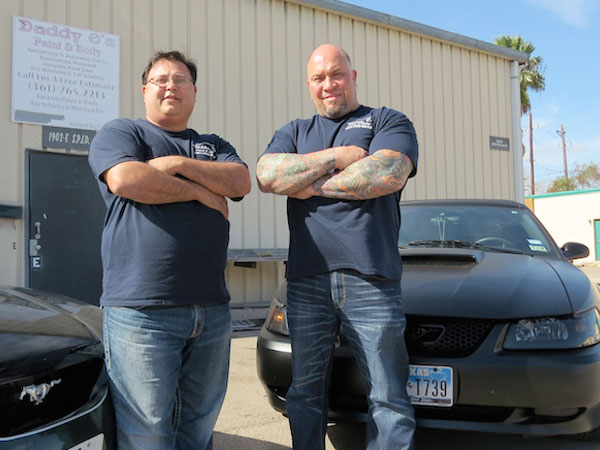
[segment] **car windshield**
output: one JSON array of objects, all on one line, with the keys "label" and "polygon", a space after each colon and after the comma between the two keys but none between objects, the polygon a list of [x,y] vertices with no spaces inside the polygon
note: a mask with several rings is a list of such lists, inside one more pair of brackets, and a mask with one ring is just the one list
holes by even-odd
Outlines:
[{"label": "car windshield", "polygon": [[531,213],[527,210],[501,206],[446,204],[432,204],[430,205],[401,205],[402,222],[399,238],[399,246],[404,248],[419,247],[445,247],[487,249],[515,253],[546,256],[557,256],[555,245],[550,237],[539,225]]}]

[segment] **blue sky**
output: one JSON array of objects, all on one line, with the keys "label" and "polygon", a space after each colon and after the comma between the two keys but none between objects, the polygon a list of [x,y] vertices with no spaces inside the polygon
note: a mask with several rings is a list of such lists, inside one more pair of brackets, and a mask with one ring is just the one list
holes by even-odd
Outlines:
[{"label": "blue sky", "polygon": [[[345,0],[346,2],[487,42],[493,42],[496,36],[517,34],[537,47],[532,56],[542,56],[545,67],[546,89],[540,93],[529,91],[532,108],[533,125],[534,175],[536,186],[536,194],[543,193],[552,180],[563,175],[564,169],[561,139],[557,132],[564,123],[568,171],[572,171],[576,164],[600,163],[600,8],[600,0],[506,0],[502,2],[490,2],[478,0],[422,0],[418,1],[398,0]],[[524,161],[525,193],[529,194],[529,152],[528,119],[523,115],[522,122],[526,152]]]}]

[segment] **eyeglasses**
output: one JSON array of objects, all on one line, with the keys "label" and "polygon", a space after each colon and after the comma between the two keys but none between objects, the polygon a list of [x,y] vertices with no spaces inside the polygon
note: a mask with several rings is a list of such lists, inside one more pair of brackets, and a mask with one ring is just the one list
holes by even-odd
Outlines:
[{"label": "eyeglasses", "polygon": [[193,82],[190,78],[181,76],[177,76],[170,78],[167,76],[161,76],[149,79],[148,78],[148,83],[154,84],[156,86],[162,88],[166,88],[171,80],[172,84],[178,87],[187,87],[193,84]]}]

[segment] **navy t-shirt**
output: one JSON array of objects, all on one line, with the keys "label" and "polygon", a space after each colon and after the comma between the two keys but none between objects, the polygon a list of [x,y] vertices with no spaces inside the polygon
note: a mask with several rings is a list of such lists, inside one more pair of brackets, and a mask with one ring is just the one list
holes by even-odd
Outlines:
[{"label": "navy t-shirt", "polygon": [[93,172],[97,178],[101,193],[108,208],[102,237],[103,291],[100,301],[103,305],[116,306],[214,304],[227,302],[230,297],[225,285],[224,274],[229,236],[229,223],[219,212],[196,201],[182,202],[155,205],[140,203],[114,195],[100,177],[107,169],[126,161],[145,161],[166,155],[181,155],[201,160],[243,163],[229,143],[215,135],[201,135],[190,129],[179,132],[171,132],[143,120],[116,119],[108,123],[97,133],[90,147],[89,162]]},{"label": "navy t-shirt", "polygon": [[[400,225],[400,213],[399,209],[400,191],[370,200],[339,200],[316,196],[305,200],[288,198],[287,204],[290,239],[287,273],[287,279],[293,279],[341,269],[352,269],[364,274],[396,279],[401,278],[401,262],[397,247],[397,242]],[[395,150],[409,156],[415,168],[411,176],[416,173],[418,150],[416,135],[412,123],[403,113],[387,108],[375,109],[361,105],[358,109],[339,119],[329,119],[318,114],[309,119],[292,121],[276,132],[265,153],[292,153],[305,154],[337,146],[356,145],[368,150],[370,155],[381,149]]]}]

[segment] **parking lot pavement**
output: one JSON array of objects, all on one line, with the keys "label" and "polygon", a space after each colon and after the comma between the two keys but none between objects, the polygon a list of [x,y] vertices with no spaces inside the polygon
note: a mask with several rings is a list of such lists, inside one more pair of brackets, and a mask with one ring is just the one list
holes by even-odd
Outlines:
[{"label": "parking lot pavement", "polygon": [[[257,330],[250,332],[235,332],[232,342],[231,364],[229,386],[220,416],[215,429],[214,450],[291,450],[291,437],[287,419],[271,408],[256,373],[255,355]],[[600,438],[587,442],[564,438],[524,438],[520,436],[440,430],[418,428],[415,437],[415,450],[561,450],[600,450]],[[329,425],[326,443],[326,450],[364,450],[364,425],[353,423],[342,423]]]},{"label": "parking lot pavement", "polygon": [[232,342],[231,360],[228,391],[215,429],[214,444],[215,450],[281,450],[291,448],[291,437],[287,423],[287,419],[272,409],[268,403],[266,396],[257,376],[255,360],[256,342],[256,332],[251,335],[244,333],[235,333]]}]

